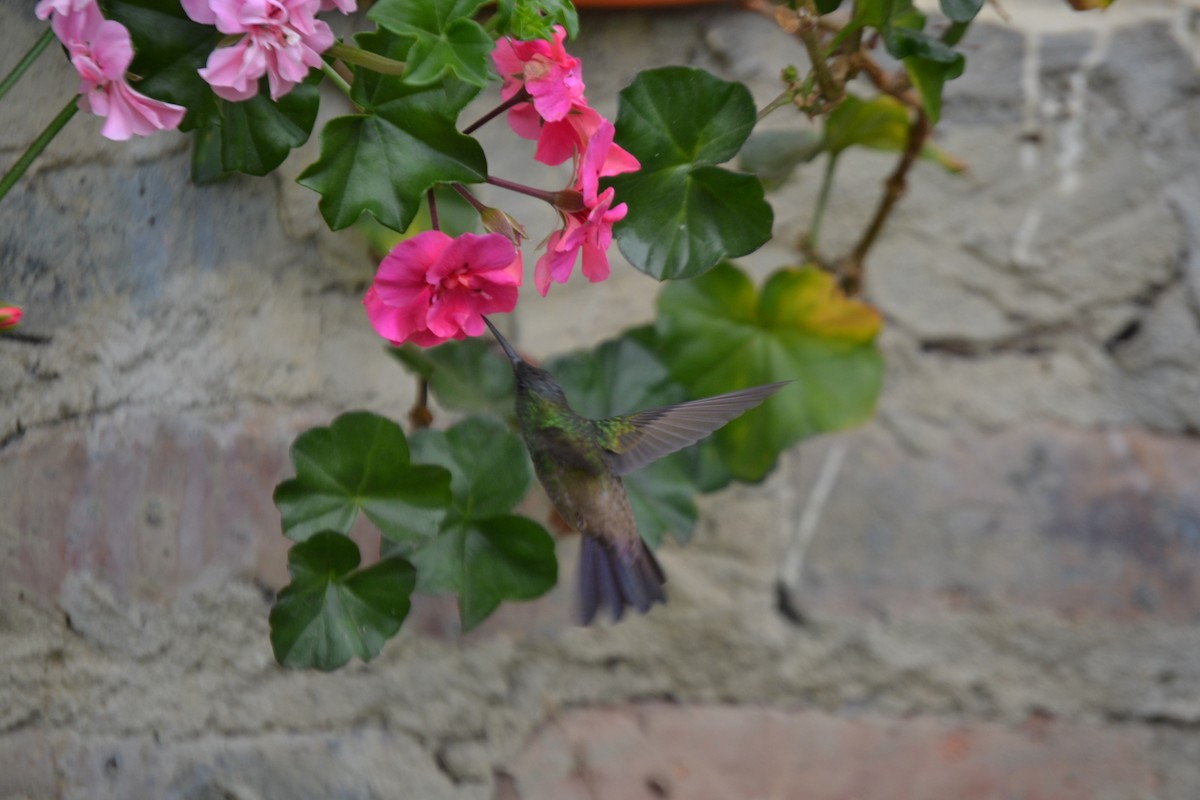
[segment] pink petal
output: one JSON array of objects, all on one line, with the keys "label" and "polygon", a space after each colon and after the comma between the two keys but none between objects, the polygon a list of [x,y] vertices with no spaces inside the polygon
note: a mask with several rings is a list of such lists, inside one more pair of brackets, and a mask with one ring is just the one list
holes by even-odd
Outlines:
[{"label": "pink petal", "polygon": [[206,25],[214,25],[217,18],[210,7],[209,0],[181,0],[182,6],[185,12],[189,18],[198,23]]},{"label": "pink petal", "polygon": [[91,44],[95,59],[105,76],[111,80],[123,80],[133,57],[133,49],[130,34],[123,24],[112,20],[105,20],[98,28],[93,36]]},{"label": "pink petal", "polygon": [[542,135],[542,118],[531,103],[521,103],[514,107],[508,112],[507,119],[511,129],[521,138],[536,140]]},{"label": "pink petal", "polygon": [[102,129],[102,135],[112,140],[121,141],[128,139],[132,135],[147,136],[159,130],[177,129],[187,110],[180,106],[152,99],[135,91],[123,81],[111,83],[108,89],[108,107],[106,113],[106,122]]},{"label": "pink petal", "polygon": [[381,263],[377,273],[377,278],[402,283],[428,282],[426,276],[435,266],[442,254],[452,243],[452,238],[441,231],[425,231],[397,244]]},{"label": "pink petal", "polygon": [[585,244],[582,249],[582,258],[581,269],[584,276],[592,283],[606,280],[610,274],[610,266],[607,256],[606,249],[590,244]]},{"label": "pink petal", "polygon": [[76,49],[86,49],[93,36],[104,20],[99,9],[94,0],[76,11],[71,11],[65,14],[56,14],[51,21],[51,26],[57,38],[75,55]]},{"label": "pink petal", "polygon": [[502,270],[510,266],[513,262],[516,251],[511,241],[500,234],[487,234],[481,235],[466,233],[452,240],[440,257],[437,263],[427,273],[430,281],[440,281],[455,272],[467,269],[469,273],[478,273]]},{"label": "pink petal", "polygon": [[258,93],[258,80],[266,71],[266,60],[262,53],[254,44],[250,37],[246,37],[229,47],[215,49],[209,56],[206,67],[197,71],[211,86],[216,94],[224,99],[237,102],[248,99]]},{"label": "pink petal", "polygon": [[583,142],[569,121],[571,114],[562,120],[555,122],[546,122],[541,129],[534,158],[538,162],[550,165],[560,164],[574,157],[577,151],[581,150]]},{"label": "pink petal", "polygon": [[335,8],[343,14],[350,14],[356,12],[356,0],[322,0],[320,6],[320,10],[324,12],[332,10]]},{"label": "pink petal", "polygon": [[363,300],[369,320],[376,331],[382,337],[397,344],[407,341],[416,341],[426,329],[425,319],[431,294],[427,291],[424,297],[415,297],[413,302],[404,306],[391,305],[382,299],[376,285],[372,285],[368,290]]}]

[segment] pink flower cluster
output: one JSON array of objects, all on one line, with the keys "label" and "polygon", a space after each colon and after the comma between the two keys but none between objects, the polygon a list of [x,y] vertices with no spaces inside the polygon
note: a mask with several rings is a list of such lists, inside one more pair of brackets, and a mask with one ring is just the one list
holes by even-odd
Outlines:
[{"label": "pink flower cluster", "polygon": [[183,8],[190,18],[201,24],[215,25],[221,33],[239,37],[233,44],[214,50],[200,73],[218,96],[230,101],[244,101],[258,94],[260,77],[267,76],[272,100],[277,100],[306,78],[309,69],[321,66],[320,54],[334,43],[335,38],[328,24],[315,18],[316,13],[336,7],[344,14],[355,11],[356,0],[204,0],[182,0]]},{"label": "pink flower cluster", "polygon": [[104,19],[95,0],[40,0],[34,11],[39,20],[53,17],[51,24],[54,33],[66,48],[81,80],[79,108],[106,119],[101,134],[109,139],[123,141],[134,135],[145,136],[157,131],[177,128],[187,111],[183,107],[150,98],[134,90],[128,83],[126,74],[133,57],[132,41],[128,30],[119,22]]},{"label": "pink flower cluster", "polygon": [[369,319],[379,335],[397,345],[409,342],[425,347],[480,334],[485,330],[483,314],[511,312],[515,306],[522,277],[522,256],[509,239],[500,234],[464,234],[454,239],[440,231],[425,231],[398,244],[383,261],[363,301]]},{"label": "pink flower cluster", "polygon": [[576,169],[569,190],[581,197],[580,208],[560,209],[565,227],[549,235],[546,251],[535,267],[535,286],[544,297],[552,282],[566,283],[582,251],[584,276],[593,282],[604,280],[611,273],[606,252],[612,241],[612,225],[623,218],[628,210],[625,204],[613,205],[613,189],[598,192],[598,179],[639,170],[637,158],[613,142],[613,125],[587,104],[579,59],[569,55],[562,46],[567,33],[562,26],[555,26],[554,41],[541,40],[521,42],[501,38],[491,56],[503,80],[502,95],[506,100],[516,97],[522,88],[531,98],[514,106],[507,115],[510,126],[520,137],[537,140],[535,160],[554,166],[572,158]]}]

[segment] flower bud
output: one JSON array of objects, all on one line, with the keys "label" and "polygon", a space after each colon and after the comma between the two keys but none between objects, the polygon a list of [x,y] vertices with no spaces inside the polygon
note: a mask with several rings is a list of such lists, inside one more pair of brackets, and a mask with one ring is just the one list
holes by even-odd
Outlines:
[{"label": "flower bud", "polygon": [[522,239],[528,238],[523,226],[513,217],[497,208],[487,207],[480,212],[482,225],[488,232],[501,234],[511,241],[515,246],[519,247]]},{"label": "flower bud", "polygon": [[0,305],[0,331],[4,331],[12,329],[18,326],[23,316],[23,312],[21,308],[17,306],[7,305]]},{"label": "flower bud", "polygon": [[584,200],[582,193],[574,190],[565,189],[554,194],[554,207],[565,214],[578,213],[586,210],[587,206]]}]

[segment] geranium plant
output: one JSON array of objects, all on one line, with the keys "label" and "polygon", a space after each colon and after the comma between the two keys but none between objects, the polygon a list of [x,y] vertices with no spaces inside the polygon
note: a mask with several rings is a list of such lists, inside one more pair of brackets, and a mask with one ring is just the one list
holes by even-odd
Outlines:
[{"label": "geranium plant", "polygon": [[[549,364],[578,412],[596,418],[787,379],[793,383],[707,441],[629,476],[627,487],[641,534],[654,547],[668,534],[685,543],[696,521],[695,494],[769,475],[782,451],[808,436],[857,424],[870,416],[882,381],[878,313],[858,298],[868,258],[914,164],[923,157],[954,171],[963,166],[931,144],[944,86],[965,69],[958,44],[985,0],[939,0],[943,18],[931,21],[907,0],[744,0],[746,9],[769,16],[796,38],[804,67],[781,65],[781,94],[759,109],[746,86],[688,67],[643,71],[620,95],[617,119],[607,120],[587,103],[584,65],[568,51],[580,23],[569,0],[379,0],[360,10],[354,0],[39,0],[33,11],[49,28],[0,86],[0,98],[55,41],[79,74],[78,92],[0,181],[0,199],[77,110],[101,117],[99,134],[116,141],[176,129],[193,134],[192,179],[205,184],[235,172],[267,175],[312,134],[323,81],[343,93],[351,111],[324,124],[319,158],[301,174],[331,230],[348,228],[369,216],[392,233],[364,300],[364,318],[420,384],[407,435],[399,423],[367,412],[350,412],[298,436],[291,451],[296,474],[275,490],[292,576],[271,611],[271,640],[280,663],[333,670],[354,657],[370,660],[402,626],[412,591],[456,594],[464,630],[479,624],[503,601],[536,598],[558,579],[552,537],[543,523],[513,513],[533,482],[527,453],[512,429],[512,373],[484,335],[484,316],[512,312],[530,264],[539,302],[576,272],[591,283],[607,279],[613,242],[635,268],[662,282],[656,320],[585,352],[562,355]],[[773,213],[764,188],[818,157],[826,163],[813,218],[795,264],[782,267],[759,286],[729,260],[755,251],[771,237]],[[857,147],[896,152],[897,161],[857,243],[844,255],[823,252],[818,234],[839,159]],[[494,173],[473,131],[502,116],[515,135],[531,141],[531,160],[564,167],[561,185],[535,188]],[[542,199],[562,222],[540,245],[528,246],[521,221],[480,201],[470,187],[485,183]],[[436,187],[456,192],[475,211],[475,230],[451,235],[440,226]],[[361,512],[383,539],[382,560],[366,567],[348,532]],[[764,117],[786,109],[797,121],[795,133],[751,134]],[[364,31],[340,41],[322,15],[357,12]],[[426,399],[431,392],[444,408],[469,413],[450,428],[436,429]],[[486,91],[495,97],[495,109],[469,125],[459,119],[467,104]],[[0,335],[12,336],[23,311],[0,304]],[[886,50],[899,68],[882,67],[877,52]]]}]

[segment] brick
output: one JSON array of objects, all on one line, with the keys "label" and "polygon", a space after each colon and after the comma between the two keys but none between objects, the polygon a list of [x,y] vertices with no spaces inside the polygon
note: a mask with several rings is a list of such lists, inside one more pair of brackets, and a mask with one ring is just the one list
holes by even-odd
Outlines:
[{"label": "brick", "polygon": [[[1162,436],[1134,429],[1094,431],[1034,423],[964,441],[962,446],[934,455],[914,455],[867,431],[840,439],[847,455],[805,556],[802,580],[788,584],[792,600],[808,612],[829,614],[917,616],[937,610],[954,611],[1000,607],[1054,612],[1069,618],[1128,622],[1151,620],[1190,624],[1200,619],[1200,499],[1194,491],[1195,474],[1200,474],[1200,440]],[[808,449],[798,478],[803,503],[825,457],[818,448]]]},{"label": "brick", "polygon": [[8,448],[0,473],[0,508],[5,509],[6,525],[0,529],[0,585],[17,588],[43,603],[55,603],[68,572],[89,572],[111,588],[116,599],[163,604],[216,573],[252,573],[269,586],[286,583],[286,540],[281,536],[278,515],[271,498],[274,485],[291,472],[287,449],[296,434],[320,419],[263,411],[229,419],[125,414],[116,419],[96,419],[87,431],[65,425],[30,432]]},{"label": "brick", "polygon": [[1039,719],[1019,726],[924,717],[899,720],[874,717],[841,718],[818,712],[726,707],[684,707],[656,704],[614,709],[573,710],[548,723],[505,770],[520,800],[623,800],[767,798],[803,798],[807,800],[943,800],[950,797],[977,800],[1123,800],[1152,796],[1158,787],[1151,762],[1151,739],[1145,731],[1071,724]]}]

